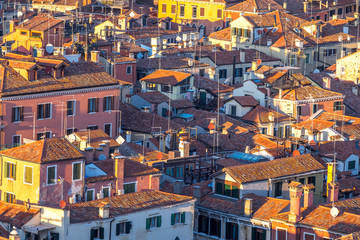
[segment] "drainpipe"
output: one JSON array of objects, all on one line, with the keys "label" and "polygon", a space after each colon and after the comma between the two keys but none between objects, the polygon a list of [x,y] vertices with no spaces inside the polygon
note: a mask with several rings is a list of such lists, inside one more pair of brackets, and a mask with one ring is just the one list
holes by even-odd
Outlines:
[{"label": "drainpipe", "polygon": [[233,55],[233,75],[232,84],[235,84],[235,69],[236,61],[236,57],[237,56]]},{"label": "drainpipe", "polygon": [[109,233],[109,240],[111,240],[112,224],[115,220],[116,219],[112,219],[110,222]]}]

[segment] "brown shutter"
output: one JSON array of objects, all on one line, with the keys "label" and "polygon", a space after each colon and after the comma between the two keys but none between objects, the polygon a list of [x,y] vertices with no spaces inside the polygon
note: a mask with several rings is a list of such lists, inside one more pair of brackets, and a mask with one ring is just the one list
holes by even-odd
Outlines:
[{"label": "brown shutter", "polygon": [[205,14],[204,15],[205,8],[200,8],[200,16],[204,16]]},{"label": "brown shutter", "polygon": [[174,14],[176,13],[176,5],[172,5],[171,8],[171,13]]},{"label": "brown shutter", "polygon": [[108,110],[106,108],[106,101],[107,97],[104,97],[103,100],[103,111],[104,111]]},{"label": "brown shutter", "polygon": [[20,121],[24,121],[24,107],[21,107],[20,112]]},{"label": "brown shutter", "polygon": [[111,110],[115,110],[115,96],[112,96],[111,99]]},{"label": "brown shutter", "polygon": [[220,18],[222,17],[222,10],[220,9],[218,9],[217,13],[217,17]]},{"label": "brown shutter", "polygon": [[12,122],[15,122],[15,109],[13,106],[12,111]]},{"label": "brown shutter", "polygon": [[88,99],[88,113],[90,113],[90,105],[91,99]]},{"label": "brown shutter", "polygon": [[95,98],[95,112],[98,112],[99,110],[99,98]]}]

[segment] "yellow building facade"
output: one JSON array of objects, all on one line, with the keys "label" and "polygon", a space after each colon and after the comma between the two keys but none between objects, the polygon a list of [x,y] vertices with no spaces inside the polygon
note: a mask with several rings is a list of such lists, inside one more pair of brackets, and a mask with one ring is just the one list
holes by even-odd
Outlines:
[{"label": "yellow building facade", "polygon": [[158,18],[163,18],[168,17],[172,18],[172,21],[181,24],[190,24],[192,27],[194,23],[198,27],[202,26],[212,29],[211,32],[216,28],[223,28],[223,17],[225,6],[225,1],[219,0],[194,1],[178,0],[159,0],[158,7]]},{"label": "yellow building facade", "polygon": [[40,164],[27,161],[24,161],[9,157],[6,156],[2,156],[2,183],[0,187],[2,195],[1,200],[9,202],[14,202],[17,198],[17,200],[26,201],[30,200],[31,203],[36,203],[39,201],[40,179]]}]

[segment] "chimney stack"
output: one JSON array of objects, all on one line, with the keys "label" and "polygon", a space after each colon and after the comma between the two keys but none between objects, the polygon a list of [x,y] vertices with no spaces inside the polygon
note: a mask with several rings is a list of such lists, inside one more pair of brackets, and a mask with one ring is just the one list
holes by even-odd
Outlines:
[{"label": "chimney stack", "polygon": [[37,57],[44,57],[44,55],[45,49],[43,48],[38,48],[37,51]]},{"label": "chimney stack", "polygon": [[98,63],[99,61],[99,54],[100,52],[96,50],[92,50],[91,53],[91,61],[95,63]]},{"label": "chimney stack", "polygon": [[303,2],[304,6],[304,13],[307,13],[307,6],[308,2],[305,1]]},{"label": "chimney stack", "polygon": [[328,186],[328,197],[327,202],[329,203],[338,201],[339,189],[339,185],[337,183],[333,184],[334,183],[329,183]]},{"label": "chimney stack", "polygon": [[119,190],[123,190],[124,176],[124,170],[125,158],[122,156],[118,156],[114,158],[115,162],[115,168],[114,170],[116,179],[116,183],[117,187],[116,188],[118,191],[119,193]]},{"label": "chimney stack", "polygon": [[289,222],[293,223],[297,223],[300,219],[301,199],[302,193],[302,189],[303,185],[299,182],[292,181],[289,185],[290,199],[290,205]]},{"label": "chimney stack", "polygon": [[253,199],[249,198],[244,199],[245,201],[244,208],[244,212],[245,216],[250,217],[252,215],[253,209]]},{"label": "chimney stack", "polygon": [[110,207],[106,202],[102,202],[98,204],[99,210],[99,217],[102,218],[109,218],[109,207]]},{"label": "chimney stack", "polygon": [[174,193],[177,194],[182,194],[183,183],[185,183],[181,180],[178,180],[174,182]]},{"label": "chimney stack", "polygon": [[303,187],[304,191],[304,208],[308,208],[308,207],[312,206],[313,202],[313,197],[314,193],[313,192],[315,188],[316,187],[312,184],[308,184]]},{"label": "chimney stack", "polygon": [[324,77],[323,80],[323,88],[327,89],[331,89],[331,79],[328,77]]},{"label": "chimney stack", "polygon": [[193,197],[197,199],[200,199],[201,197],[201,186],[194,186],[193,189]]}]

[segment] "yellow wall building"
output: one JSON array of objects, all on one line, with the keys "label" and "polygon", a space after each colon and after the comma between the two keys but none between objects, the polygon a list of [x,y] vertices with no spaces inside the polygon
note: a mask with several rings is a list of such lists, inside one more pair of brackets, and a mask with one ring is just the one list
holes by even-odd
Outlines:
[{"label": "yellow wall building", "polygon": [[199,28],[206,28],[208,34],[212,32],[216,29],[218,30],[223,27],[223,17],[225,6],[225,1],[221,0],[190,1],[182,0],[159,0],[158,9],[158,17],[160,18],[169,17],[173,19],[172,21],[181,24],[190,24],[191,26],[195,26]]}]

